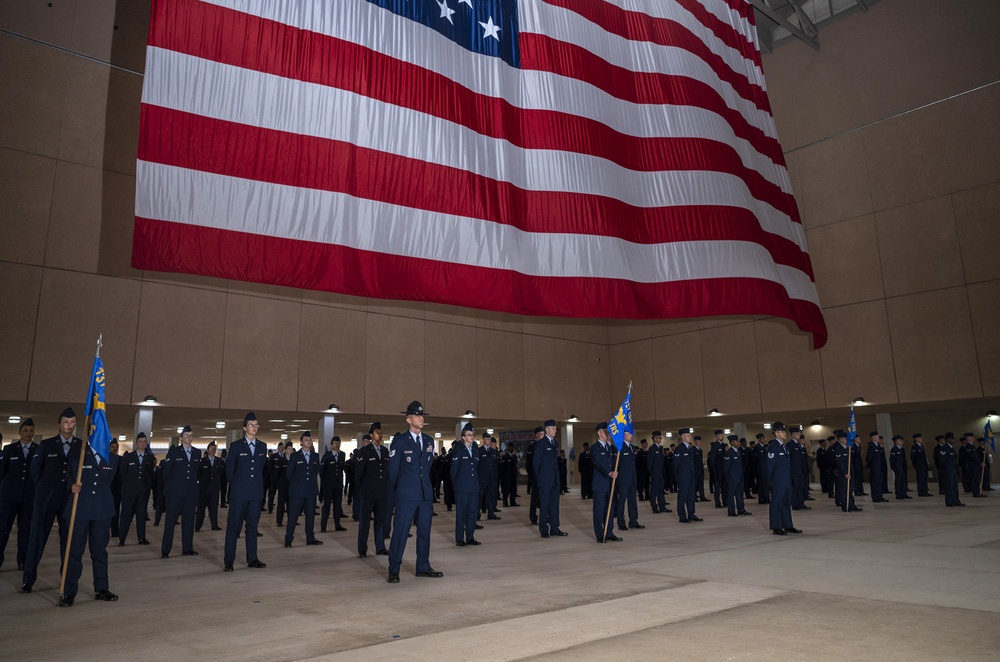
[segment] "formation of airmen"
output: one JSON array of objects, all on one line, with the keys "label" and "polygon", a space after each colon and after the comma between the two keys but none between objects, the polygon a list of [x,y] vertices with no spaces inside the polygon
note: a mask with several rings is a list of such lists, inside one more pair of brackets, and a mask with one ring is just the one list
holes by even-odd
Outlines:
[{"label": "formation of airmen", "polygon": [[[567,460],[556,439],[557,423],[552,418],[537,428],[523,455],[511,444],[504,449],[487,433],[477,445],[473,426],[467,423],[447,453],[435,454],[433,439],[422,432],[426,414],[421,403],[413,400],[403,413],[407,428],[384,446],[380,422],[372,424],[356,452],[347,459],[336,436],[321,459],[314,449],[310,431],[302,432],[297,451],[290,441],[273,454],[257,436],[260,424],[252,411],[243,418],[243,436],[217,457],[215,441],[203,452],[194,446],[191,426],[182,427],[180,440],[158,464],[143,433],[137,435],[132,449],[119,458],[115,441],[107,461],[75,435],[78,420],[70,407],[59,414],[57,435],[35,444],[32,418],[20,423],[19,440],[0,451],[0,566],[16,523],[17,569],[23,573],[19,594],[31,593],[53,524],[58,521],[60,560],[66,559],[66,578],[60,607],[73,606],[88,546],[96,600],[115,601],[119,597],[109,590],[107,546],[114,535],[124,547],[134,521],[138,544],[149,545],[146,535],[150,496],[154,497],[155,527],[166,512],[159,556],[170,559],[177,523],[181,525],[181,556],[198,556],[193,539],[208,517],[212,530],[219,530],[219,508],[228,508],[223,571],[234,572],[239,538],[243,537],[247,568],[266,569],[256,550],[261,513],[276,514],[276,525],[285,527],[284,546],[292,547],[301,517],[306,545],[323,545],[315,534],[315,516],[321,505],[321,532],[326,532],[331,515],[337,532],[345,531],[344,494],[358,524],[358,557],[367,557],[371,532],[376,555],[388,556],[387,582],[397,584],[405,549],[416,527],[416,577],[442,578],[430,564],[430,532],[436,502],[455,510],[455,544],[460,547],[479,546],[480,520],[500,520],[498,503],[517,508],[519,463],[524,458],[529,496],[529,520],[543,539],[569,535],[560,528],[560,497],[567,492]],[[653,514],[671,513],[666,496],[675,493],[678,522],[697,523],[696,504],[705,501],[705,463],[700,438],[691,427],[678,430],[679,442],[664,446],[660,430],[636,446],[628,432],[620,451],[611,440],[606,421],[596,426],[596,442],[584,445],[578,459],[582,498],[593,500],[593,530],[598,543],[623,541],[617,532],[645,529],[639,521],[639,502],[648,502]],[[769,508],[769,527],[774,535],[800,534],[792,521],[792,511],[811,510],[809,455],[800,428],[773,422],[770,441],[761,433],[751,442],[717,429],[707,455],[708,483],[716,508],[726,508],[729,517],[747,516],[746,501],[754,497]],[[890,468],[896,500],[911,499],[907,470],[912,463],[919,497],[929,497],[929,464],[921,433],[914,434],[908,464],[902,435],[894,435],[888,454],[882,436],[872,431],[863,455],[861,443],[848,444],[843,429],[820,443],[815,455],[821,489],[843,512],[859,512],[854,497],[870,495],[873,503],[887,502]],[[966,432],[957,450],[955,434],[937,435],[931,456],[946,507],[960,507],[959,484],[976,499],[991,491],[990,458],[983,439]],[[71,538],[67,540],[74,493],[79,495]],[[864,469],[868,469],[870,493],[863,490]],[[81,481],[74,482],[82,460]]]}]

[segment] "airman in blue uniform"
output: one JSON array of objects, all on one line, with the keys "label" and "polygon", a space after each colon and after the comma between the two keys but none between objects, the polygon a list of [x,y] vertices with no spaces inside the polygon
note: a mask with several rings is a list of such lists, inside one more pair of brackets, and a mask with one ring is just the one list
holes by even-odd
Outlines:
[{"label": "airman in blue uniform", "polygon": [[774,437],[767,446],[767,480],[770,490],[769,519],[769,525],[774,535],[785,535],[789,533],[801,533],[801,530],[794,527],[791,514],[791,492],[792,488],[790,460],[785,444],[788,437],[788,432],[782,422],[774,422],[771,427]]},{"label": "airman in blue uniform", "polygon": [[455,495],[456,507],[455,539],[457,547],[482,544],[475,539],[477,507],[480,502],[482,477],[481,472],[482,463],[481,454],[483,450],[474,444],[474,427],[466,422],[462,432],[462,443],[452,451],[449,471]]},{"label": "airman in blue uniform", "polygon": [[369,529],[374,515],[374,538],[376,555],[389,555],[384,541],[387,537],[387,524],[392,514],[389,510],[389,476],[388,472],[389,452],[381,443],[381,426],[378,421],[370,425],[369,432],[362,437],[362,445],[355,453],[355,502],[360,503],[357,547],[359,558],[367,557]]},{"label": "airman in blue uniform", "polygon": [[858,477],[852,472],[851,457],[851,451],[846,444],[846,433],[842,430],[836,430],[834,434],[836,442],[829,450],[835,473],[835,493],[836,505],[840,506],[843,512],[858,512],[862,510],[854,504],[854,484]]},{"label": "airman in blue uniform", "polygon": [[698,522],[703,520],[695,515],[696,489],[696,457],[693,444],[693,428],[680,428],[679,433],[680,441],[673,454],[672,468],[677,486],[677,509],[680,523]]},{"label": "airman in blue uniform", "polygon": [[921,433],[915,433],[913,436],[913,443],[910,453],[910,459],[914,469],[916,478],[918,495],[920,497],[927,497],[932,496],[928,489],[928,463],[926,453],[922,443],[923,439]]},{"label": "airman in blue uniform", "polygon": [[[618,479],[616,483],[617,494],[616,513],[619,530],[644,529],[644,525],[639,524],[638,519],[637,495],[638,477],[636,468],[637,456],[636,448],[631,443],[633,436],[627,430],[624,434],[624,441],[618,455]],[[627,525],[624,517],[627,505],[629,518]]]},{"label": "airman in blue uniform", "polygon": [[539,442],[545,435],[544,426],[538,426],[533,430],[534,440],[528,444],[526,451],[525,460],[527,476],[527,488],[529,495],[529,522],[534,525],[537,525],[538,521],[539,493],[537,489],[534,466],[534,454]]},{"label": "airman in blue uniform", "polygon": [[487,514],[488,520],[497,520],[501,519],[496,513],[496,488],[498,484],[499,470],[499,451],[492,447],[490,433],[483,433],[483,439],[478,451],[479,465],[477,473],[478,477],[480,497],[480,512]]},{"label": "airman in blue uniform", "polygon": [[148,440],[145,433],[141,432],[136,437],[133,451],[126,452],[122,459],[119,472],[122,483],[122,500],[119,527],[119,546],[124,546],[133,517],[135,520],[138,543],[145,546],[150,544],[145,536],[148,502],[152,486],[153,476],[156,466],[156,459],[148,449]]},{"label": "airman in blue uniform", "polygon": [[[85,443],[81,479],[80,483],[74,483],[81,458],[79,445],[72,450],[68,462],[67,487],[71,493],[79,495],[76,510],[72,538],[69,543],[69,556],[66,572],[65,586],[59,603],[59,607],[70,607],[74,604],[83,567],[82,557],[89,544],[93,575],[95,599],[102,601],[116,601],[119,597],[109,591],[108,560],[107,546],[110,538],[110,521],[114,514],[114,504],[111,492],[111,483],[114,477],[115,467],[105,459],[96,454],[89,444]],[[74,499],[68,497],[64,508],[64,518],[70,520]]]},{"label": "airman in blue uniform", "polygon": [[166,519],[161,546],[161,558],[166,559],[171,552],[175,526],[180,516],[182,531],[182,553],[185,557],[198,555],[193,546],[196,510],[200,493],[199,478],[201,455],[200,450],[192,446],[193,432],[191,426],[184,426],[181,433],[181,444],[170,448],[163,462],[164,493],[167,501]]},{"label": "airman in blue uniform", "polygon": [[544,435],[535,445],[533,460],[535,484],[539,499],[539,513],[538,524],[541,537],[546,538],[553,536],[567,536],[560,528],[559,512],[560,484],[558,466],[558,446],[554,438],[557,430],[556,421],[550,418],[543,425]]},{"label": "airman in blue uniform", "polygon": [[321,532],[326,532],[329,517],[332,511],[336,531],[347,531],[346,527],[342,527],[341,520],[344,515],[342,507],[344,483],[344,473],[346,466],[346,458],[344,453],[340,450],[341,440],[339,436],[333,436],[330,443],[330,449],[323,457],[320,462],[321,496],[322,500],[321,521]]},{"label": "airman in blue uniform", "polygon": [[742,458],[740,452],[740,439],[738,435],[729,435],[727,439],[731,446],[722,452],[721,471],[725,484],[724,493],[728,516],[732,517],[752,514],[745,509],[744,498],[744,475]]},{"label": "airman in blue uniform", "polygon": [[20,441],[10,444],[0,452],[0,566],[4,561],[4,554],[15,520],[18,528],[16,558],[18,570],[23,570],[26,558],[34,497],[34,482],[30,474],[30,464],[39,447],[32,441],[34,434],[34,426],[32,418],[26,418],[19,426]]},{"label": "airman in blue uniform", "polygon": [[666,487],[665,476],[665,465],[664,450],[661,444],[662,440],[662,433],[655,430],[652,434],[652,444],[647,452],[646,461],[650,484],[649,500],[653,514],[673,512],[666,507],[665,492]]},{"label": "airman in blue uniform", "polygon": [[247,564],[249,568],[265,568],[266,564],[260,561],[257,555],[257,531],[263,499],[263,473],[267,449],[265,443],[255,440],[259,426],[255,413],[249,411],[243,421],[244,437],[232,444],[227,455],[226,464],[227,480],[231,486],[224,557],[224,571],[229,572],[234,570],[237,541],[245,524],[246,530],[245,540]]},{"label": "airman in blue uniform", "polygon": [[225,475],[225,465],[221,458],[216,457],[217,449],[216,441],[212,441],[207,446],[205,455],[202,456],[199,472],[199,502],[195,522],[195,532],[199,531],[203,527],[207,508],[212,530],[221,530],[218,521],[218,512],[220,504],[220,493],[223,487],[223,479]]},{"label": "airman in blue uniform", "polygon": [[389,472],[389,483],[395,491],[395,509],[392,534],[390,543],[387,582],[399,583],[399,572],[409,533],[415,519],[417,527],[417,547],[416,576],[440,578],[444,574],[433,569],[429,562],[430,534],[433,515],[433,494],[430,482],[430,470],[433,459],[434,440],[422,432],[425,422],[425,411],[420,401],[412,401],[404,413],[408,428],[406,432],[396,433],[390,445]]},{"label": "airman in blue uniform", "polygon": [[893,435],[892,440],[894,445],[890,451],[890,462],[892,470],[894,474],[894,488],[895,496],[896,500],[910,499],[908,485],[906,454],[903,445],[904,438],[900,435]]},{"label": "airman in blue uniform", "polygon": [[82,440],[74,435],[77,422],[73,409],[68,407],[61,412],[58,421],[59,432],[56,436],[43,440],[34,455],[29,469],[35,488],[28,544],[20,593],[30,593],[37,578],[37,568],[43,553],[54,519],[59,518],[60,564],[64,560],[69,522],[64,514],[69,492],[67,485],[69,454],[82,444]]},{"label": "airman in blue uniform", "polygon": [[306,545],[323,545],[322,541],[316,539],[314,530],[315,508],[318,495],[319,458],[313,450],[311,431],[304,431],[300,436],[300,449],[289,456],[286,468],[286,476],[288,483],[288,519],[284,542],[286,547],[291,547],[299,515],[304,514]]},{"label": "airman in blue uniform", "polygon": [[966,505],[960,501],[959,492],[958,455],[953,445],[954,437],[953,433],[949,432],[944,435],[944,443],[941,448],[940,455],[940,473],[939,480],[943,482],[944,486],[945,503],[947,507],[960,507]]},{"label": "airman in blue uniform", "polygon": [[601,422],[596,427],[598,441],[591,449],[592,469],[591,486],[593,513],[593,524],[597,543],[623,540],[614,533],[613,513],[609,512],[612,484],[619,475],[615,470],[615,448],[609,439],[607,422]]},{"label": "airman in blue uniform", "polygon": [[884,498],[883,489],[885,480],[885,476],[883,475],[885,459],[885,451],[880,442],[878,431],[871,432],[865,461],[869,469],[869,479],[872,501],[877,503],[888,501]]}]

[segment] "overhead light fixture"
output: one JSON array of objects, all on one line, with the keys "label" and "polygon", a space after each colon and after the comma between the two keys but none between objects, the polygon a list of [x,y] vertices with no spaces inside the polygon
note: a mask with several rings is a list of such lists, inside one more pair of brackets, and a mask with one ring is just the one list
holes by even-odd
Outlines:
[{"label": "overhead light fixture", "polygon": [[767,423],[763,424],[763,429],[768,430],[769,430],[773,427],[772,426],[770,423]]},{"label": "overhead light fixture", "polygon": [[342,425],[349,425],[355,423],[352,421],[339,421],[339,424]]},{"label": "overhead light fixture", "polygon": [[287,440],[288,438],[288,434],[286,433],[282,433],[279,437],[283,440]]},{"label": "overhead light fixture", "polygon": [[568,422],[577,422],[580,420],[578,416],[574,415],[572,415],[568,418]]},{"label": "overhead light fixture", "polygon": [[996,410],[990,410],[986,413],[988,418],[993,418],[997,416],[997,414]]},{"label": "overhead light fixture", "polygon": [[121,441],[126,441],[127,439],[127,435],[123,434],[122,434],[118,436],[118,440]]},{"label": "overhead light fixture", "polygon": [[864,405],[867,403],[866,402],[863,396],[858,396],[853,399],[852,404],[855,405]]},{"label": "overhead light fixture", "polygon": [[294,419],[293,422],[298,423],[305,423],[309,422],[308,419]]},{"label": "overhead light fixture", "polygon": [[340,412],[340,408],[335,404],[330,404],[327,409],[327,411],[334,413]]},{"label": "overhead light fixture", "polygon": [[181,427],[177,427],[176,430],[177,434],[182,434],[183,430],[183,426]]},{"label": "overhead light fixture", "polygon": [[223,421],[220,421],[216,422],[215,427],[217,429],[223,429],[226,427],[226,423]]},{"label": "overhead light fixture", "polygon": [[464,418],[468,418],[470,419],[475,417],[475,413],[471,410],[466,410],[462,417]]},{"label": "overhead light fixture", "polygon": [[434,438],[439,439],[442,437],[442,433],[438,432],[435,432],[434,434]]},{"label": "overhead light fixture", "polygon": [[494,433],[494,429],[492,428],[487,428],[486,432],[491,435]]},{"label": "overhead light fixture", "polygon": [[722,416],[718,409],[712,408],[709,412],[709,416]]},{"label": "overhead light fixture", "polygon": [[671,438],[673,437],[673,433],[671,432],[667,432],[666,435],[667,438]]},{"label": "overhead light fixture", "polygon": [[723,432],[727,435],[731,434],[731,429],[724,429]]},{"label": "overhead light fixture", "polygon": [[9,416],[8,421],[9,424],[18,424],[21,422],[21,418],[19,416],[13,415],[15,416]]},{"label": "overhead light fixture", "polygon": [[285,422],[285,419],[269,419],[268,422],[273,423],[280,423]]},{"label": "overhead light fixture", "polygon": [[156,396],[152,395],[146,395],[143,401],[146,403],[153,404],[157,403],[157,399]]},{"label": "overhead light fixture", "polygon": [[820,423],[818,420],[814,420],[811,424],[811,427],[821,427]]}]

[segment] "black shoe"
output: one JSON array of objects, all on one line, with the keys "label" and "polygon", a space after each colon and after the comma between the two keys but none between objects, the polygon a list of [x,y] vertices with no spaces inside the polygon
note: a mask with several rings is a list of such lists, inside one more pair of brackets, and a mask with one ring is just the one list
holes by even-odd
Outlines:
[{"label": "black shoe", "polygon": [[75,596],[63,596],[59,602],[59,607],[72,607],[75,601]]},{"label": "black shoe", "polygon": [[186,551],[182,552],[182,556],[197,556],[199,555],[197,551],[193,550],[188,550],[190,551]]},{"label": "black shoe", "polygon": [[484,528],[482,525],[476,524],[475,527],[476,530],[480,530]]},{"label": "black shoe", "polygon": [[376,551],[376,555],[386,556],[390,555],[387,549],[382,549],[384,550],[380,550]]},{"label": "black shoe", "polygon": [[335,531],[340,532],[347,531],[347,528],[342,526],[339,526],[334,529]]},{"label": "black shoe", "polygon": [[473,546],[478,546],[482,544],[481,542],[473,538],[466,541],[467,544]]},{"label": "black shoe", "polygon": [[215,526],[211,527],[212,532],[213,531],[221,531],[222,529],[222,527],[218,527]]},{"label": "black shoe", "polygon": [[467,544],[465,541],[457,541],[456,544],[456,546],[460,547],[464,547],[468,545]]},{"label": "black shoe", "polygon": [[292,546],[292,542],[286,540],[284,543],[284,547],[287,548],[291,548]]},{"label": "black shoe", "polygon": [[327,532],[327,529],[324,527],[322,527],[320,531],[320,532],[325,533]]},{"label": "black shoe", "polygon": [[802,532],[803,531],[793,527],[789,527],[785,529],[785,532],[795,534],[801,534]]},{"label": "black shoe", "polygon": [[433,568],[428,568],[428,570],[421,572],[416,573],[416,576],[421,577],[438,578],[443,577],[443,573],[438,571],[433,570]]},{"label": "black shoe", "polygon": [[138,544],[141,545],[149,545],[151,544],[147,539],[141,538],[143,539],[139,539]]},{"label": "black shoe", "polygon": [[860,507],[853,507],[848,509],[848,512],[861,512],[863,509]]},{"label": "black shoe", "polygon": [[690,523],[690,520],[688,519],[679,519],[679,522],[682,523]]},{"label": "black shoe", "polygon": [[316,545],[324,545],[323,541],[321,541],[317,539],[312,539],[314,540],[307,541],[306,544],[315,546]]},{"label": "black shoe", "polygon": [[703,519],[696,516],[691,516],[690,519],[693,522],[699,522],[703,521]]},{"label": "black shoe", "polygon": [[391,584],[397,584],[400,582],[399,573],[389,573],[387,577],[387,582]]},{"label": "black shoe", "polygon": [[32,592],[32,585],[25,583],[18,589],[18,593],[23,594],[27,594]]},{"label": "black shoe", "polygon": [[788,534],[782,529],[773,529],[772,531],[773,535],[779,535],[783,536]]},{"label": "black shoe", "polygon": [[258,531],[256,534],[257,537],[263,537],[263,535],[262,533]]},{"label": "black shoe", "polygon": [[118,545],[120,547],[124,546],[126,545],[125,541],[121,540],[119,540]]},{"label": "black shoe", "polygon": [[503,518],[494,515],[487,518],[490,520],[500,520]]},{"label": "black shoe", "polygon": [[266,568],[266,564],[260,561],[259,559],[254,559],[256,560],[251,561],[246,565],[251,568],[261,569]]},{"label": "black shoe", "polygon": [[164,554],[166,553],[162,554],[161,555],[161,559],[167,559],[169,558],[169,554]]},{"label": "black shoe", "polygon": [[568,533],[559,530],[551,533],[554,535],[562,537],[568,536]]},{"label": "black shoe", "polygon": [[728,513],[726,514],[730,517],[736,517],[739,515],[736,513]]},{"label": "black shoe", "polygon": [[605,539],[606,541],[610,541],[614,542],[623,541],[623,538],[613,535],[608,535]]},{"label": "black shoe", "polygon": [[810,510],[813,508],[808,506],[807,506],[803,506],[799,509],[804,510]]},{"label": "black shoe", "polygon": [[224,572],[233,572],[234,568],[232,563],[230,563],[224,565]]},{"label": "black shoe", "polygon": [[358,557],[361,558],[365,558],[367,557],[367,553],[365,552],[359,552]]},{"label": "black shoe", "polygon": [[667,508],[666,508],[661,512],[665,513],[669,513],[673,512],[671,509]]},{"label": "black shoe", "polygon": [[740,515],[748,516],[752,514],[749,511],[743,510],[738,513]]},{"label": "black shoe", "polygon": [[115,594],[106,589],[100,591],[95,594],[95,598],[96,600],[112,602],[118,600],[118,595]]},{"label": "black shoe", "polygon": [[537,525],[538,523],[537,519],[529,519],[529,523],[532,525]]},{"label": "black shoe", "polygon": [[626,531],[629,530],[629,527],[623,524],[619,524],[618,526],[618,530],[622,531]]},{"label": "black shoe", "polygon": [[200,528],[196,528],[195,531],[195,533],[197,533],[201,531],[201,529]]},{"label": "black shoe", "polygon": [[541,533],[541,538],[550,538],[550,534],[548,533]]},{"label": "black shoe", "polygon": [[635,529],[646,529],[645,525],[641,525],[641,524],[636,523],[630,525],[630,528]]},{"label": "black shoe", "polygon": [[496,513],[502,512],[502,510],[498,508],[497,508],[493,511]]}]

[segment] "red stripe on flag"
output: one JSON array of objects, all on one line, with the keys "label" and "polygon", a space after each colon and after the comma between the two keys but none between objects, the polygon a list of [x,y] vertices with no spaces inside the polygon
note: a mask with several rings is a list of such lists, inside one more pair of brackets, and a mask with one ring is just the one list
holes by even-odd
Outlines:
[{"label": "red stripe on flag", "polygon": [[693,280],[648,284],[609,279],[529,276],[516,272],[364,251],[356,249],[141,218],[135,220],[132,264],[134,268],[185,273],[380,298],[426,301],[520,314],[592,318],[656,319],[730,315],[771,315],[794,320],[802,330],[813,334],[815,348],[825,344],[827,334],[820,309],[811,303],[789,299],[783,287],[770,281],[738,278]]},{"label": "red stripe on flag", "polygon": [[[810,259],[794,242],[763,230],[755,216],[747,210],[723,205],[645,208],[597,195],[546,191],[530,191],[463,170],[360,147],[349,143],[254,127],[145,104],[141,106],[139,160],[269,183],[341,193],[407,207],[501,223],[529,232],[584,234],[614,237],[637,243],[663,243],[681,241],[741,240],[761,245],[768,250],[774,262],[796,268],[813,277]],[[443,196],[426,182],[450,181],[459,195]]]},{"label": "red stripe on flag", "polygon": [[[755,64],[757,68],[762,68],[762,64],[760,52],[754,43],[738,30],[707,10],[700,0],[674,0],[690,13],[701,23],[713,32],[725,44],[738,51]],[[746,6],[745,0],[739,0],[740,3]]]},{"label": "red stripe on flag", "polygon": [[578,14],[607,32],[632,41],[645,42],[682,49],[695,55],[706,63],[722,81],[729,83],[741,97],[751,102],[761,110],[770,114],[770,105],[765,91],[758,85],[750,81],[744,73],[735,70],[686,27],[670,19],[655,18],[641,12],[629,11],[608,3],[584,2],[577,0],[544,0],[547,4],[558,6]]},{"label": "red stripe on flag", "polygon": [[[626,135],[596,121],[562,112],[520,109],[502,99],[479,94],[435,72],[396,59],[357,44],[192,0],[173,0],[169,12],[160,4],[158,10],[167,14],[150,38],[153,46],[259,72],[350,91],[384,102],[440,117],[491,137],[501,138],[525,149],[548,149],[592,154],[633,170],[649,171],[683,169],[716,170],[743,178],[755,197],[785,211],[795,201],[756,171],[745,167],[734,149],[722,142],[698,139],[698,143],[673,144],[671,138],[642,138]],[[578,78],[617,98],[639,104],[672,104],[699,107],[721,116],[741,138],[774,163],[784,166],[781,146],[728,107],[720,95],[709,86],[686,77],[632,73],[597,59],[608,69],[595,76],[592,70],[594,55],[578,47],[561,48],[562,42],[538,35],[522,34],[522,60],[525,68]],[[629,78],[607,89],[603,75]],[[581,60],[568,72],[561,69],[566,58]],[[358,71],[378,71],[377,84]],[[203,29],[191,31],[188,21],[196,21]],[[258,48],[247,49],[246,43],[261,44]]]}]

